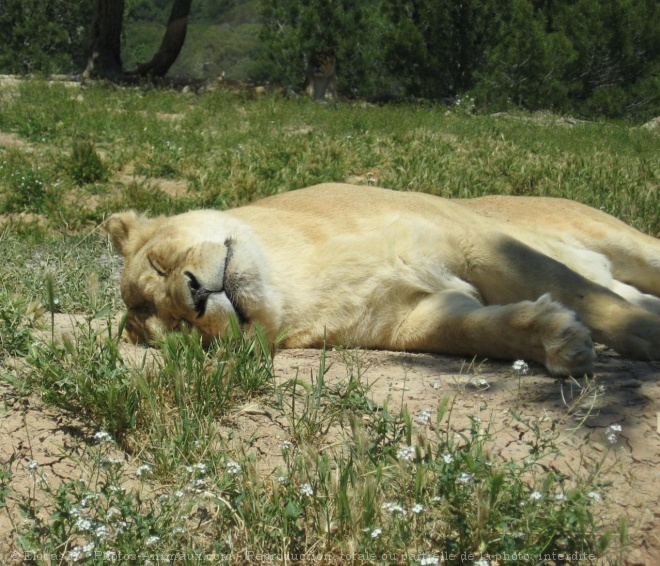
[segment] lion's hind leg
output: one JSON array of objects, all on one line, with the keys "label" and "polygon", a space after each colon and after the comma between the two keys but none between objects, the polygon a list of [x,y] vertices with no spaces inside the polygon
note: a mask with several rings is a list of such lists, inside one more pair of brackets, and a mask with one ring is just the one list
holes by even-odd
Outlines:
[{"label": "lion's hind leg", "polygon": [[462,355],[477,355],[494,358],[531,360],[544,364],[554,375],[570,375],[579,376],[592,373],[595,354],[589,329],[578,321],[576,314],[545,295],[534,301],[524,301],[503,305],[484,306],[473,296],[454,290],[435,293],[422,300],[410,314],[398,330],[392,345],[398,349]]}]

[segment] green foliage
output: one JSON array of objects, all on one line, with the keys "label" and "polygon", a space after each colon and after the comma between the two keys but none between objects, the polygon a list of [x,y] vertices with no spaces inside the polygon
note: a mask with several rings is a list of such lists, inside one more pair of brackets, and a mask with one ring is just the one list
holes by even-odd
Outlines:
[{"label": "green foliage", "polygon": [[392,86],[394,77],[380,78],[383,61],[382,24],[379,14],[380,7],[379,0],[370,0],[327,2],[320,0],[312,0],[302,3],[295,0],[263,0],[262,5],[262,15],[264,22],[261,37],[264,44],[260,78],[267,79],[291,88],[300,88],[304,83],[308,58],[316,51],[323,51],[333,48],[337,49],[337,65],[340,91],[353,96],[372,96],[381,92],[383,88]]},{"label": "green foliage", "polygon": [[7,356],[25,356],[28,352],[29,345],[32,339],[31,322],[27,316],[27,305],[25,299],[20,299],[10,296],[6,288],[0,286],[0,360]]},{"label": "green foliage", "polygon": [[42,167],[31,159],[19,152],[8,152],[7,157],[0,162],[0,186],[6,187],[5,193],[0,201],[0,211],[7,212],[31,212],[42,213],[52,207],[58,200],[59,194],[52,186],[52,172],[47,168]]},{"label": "green foliage", "polygon": [[0,72],[9,73],[63,73],[78,70],[83,66],[85,55],[84,50],[93,10],[93,0],[3,0],[0,4]]},{"label": "green foliage", "polygon": [[108,180],[110,172],[108,168],[103,162],[96,149],[93,143],[88,141],[76,141],[73,145],[70,157],[65,163],[65,168],[76,184],[80,186],[91,183],[104,182]]},{"label": "green foliage", "polygon": [[501,38],[488,56],[487,62],[478,72],[475,92],[479,103],[500,109],[506,106],[505,101],[533,110],[544,108],[593,116],[616,116],[651,117],[660,112],[660,94],[650,86],[655,85],[660,72],[660,5],[652,1],[609,0],[603,3],[592,0],[545,2],[531,2],[527,0],[516,0],[511,3],[501,31]]},{"label": "green foliage", "polygon": [[469,93],[476,98],[477,106],[493,111],[515,106],[532,110],[549,109],[592,116],[649,118],[660,113],[660,95],[657,88],[660,72],[660,6],[655,0],[612,0],[546,1],[528,0],[421,0],[413,3],[400,0],[367,0],[349,4],[312,1],[301,3],[290,0],[264,0],[263,5],[264,28],[262,34],[268,65],[263,67],[264,77],[291,86],[296,86],[303,80],[305,60],[312,50],[338,46],[340,92],[362,96],[409,95],[437,99],[453,98]]}]

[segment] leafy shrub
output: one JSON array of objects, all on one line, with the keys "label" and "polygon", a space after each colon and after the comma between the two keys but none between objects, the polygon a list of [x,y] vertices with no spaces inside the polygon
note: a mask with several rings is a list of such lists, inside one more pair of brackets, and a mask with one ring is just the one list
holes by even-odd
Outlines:
[{"label": "leafy shrub", "polygon": [[74,142],[71,155],[67,164],[66,169],[73,180],[80,186],[87,184],[107,181],[109,177],[109,168],[104,164],[93,143],[88,141]]}]

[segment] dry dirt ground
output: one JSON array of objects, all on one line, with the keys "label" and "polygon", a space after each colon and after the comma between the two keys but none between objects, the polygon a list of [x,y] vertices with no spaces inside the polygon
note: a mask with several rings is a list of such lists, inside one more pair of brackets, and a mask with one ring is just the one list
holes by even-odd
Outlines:
[{"label": "dry dirt ground", "polygon": [[[477,417],[497,431],[491,452],[510,459],[526,451],[525,436],[530,433],[511,419],[510,410],[543,423],[558,422],[566,432],[579,421],[579,415],[593,405],[592,413],[578,433],[562,447],[563,456],[546,463],[563,470],[578,469],[585,458],[595,460],[605,455],[608,469],[605,479],[613,482],[602,508],[614,525],[619,514],[627,517],[633,542],[625,555],[625,565],[660,565],[660,364],[625,361],[609,350],[599,349],[595,388],[601,394],[580,400],[581,410],[567,421],[567,404],[580,395],[580,383],[552,378],[539,366],[531,366],[529,375],[519,379],[512,374],[511,363],[487,360],[476,362],[460,358],[419,354],[367,351],[353,354],[331,351],[327,354],[328,371],[325,382],[331,383],[346,379],[347,371],[359,371],[362,381],[369,384],[371,397],[378,405],[390,398],[390,410],[395,411],[405,403],[413,416],[425,409],[434,409],[446,395],[454,401],[450,425],[458,431],[468,427],[469,417]],[[15,543],[9,512],[15,523],[21,520],[17,502],[34,490],[34,480],[27,467],[30,460],[36,459],[54,482],[77,478],[84,475],[84,459],[95,430],[75,416],[46,405],[36,397],[21,397],[9,386],[0,382],[0,464],[5,464],[13,457],[11,487],[7,509],[0,509],[0,533],[11,533],[0,542],[0,564],[19,563],[11,558]],[[262,473],[268,474],[277,466],[281,453],[279,446],[288,436],[288,420],[266,405],[252,404],[238,409],[231,419],[234,440],[247,452],[256,452]],[[320,352],[312,350],[289,350],[277,353],[275,360],[276,378],[282,380],[297,376],[304,379],[318,374]],[[608,452],[604,432],[612,424],[622,425],[620,439],[614,449]],[[62,334],[75,334],[76,318],[59,314],[56,323]],[[125,343],[124,354],[127,359],[141,359],[146,351]],[[487,380],[488,386],[477,386],[480,379]]]}]

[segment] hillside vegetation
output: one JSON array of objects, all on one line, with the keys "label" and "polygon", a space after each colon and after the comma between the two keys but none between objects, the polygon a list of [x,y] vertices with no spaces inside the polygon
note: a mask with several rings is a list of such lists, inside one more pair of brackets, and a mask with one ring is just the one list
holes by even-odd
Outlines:
[{"label": "hillside vegetation", "polygon": [[[584,117],[624,117],[643,122],[660,114],[660,4],[654,0],[487,0],[422,0],[414,3],[397,0],[367,0],[334,2],[285,0],[235,0],[228,2],[193,0],[189,31],[184,49],[169,74],[189,78],[212,78],[224,75],[232,79],[268,82],[299,90],[305,77],[306,62],[312,52],[332,47],[337,49],[340,91],[345,97],[384,101],[422,99],[446,102],[467,101],[480,111],[491,112],[521,108],[529,110],[548,110]],[[17,73],[81,72],[86,62],[85,43],[93,9],[93,0],[72,1],[7,0],[0,5],[0,72]],[[172,2],[166,0],[134,0],[126,5],[122,62],[127,70],[149,59],[159,45]]]}]

